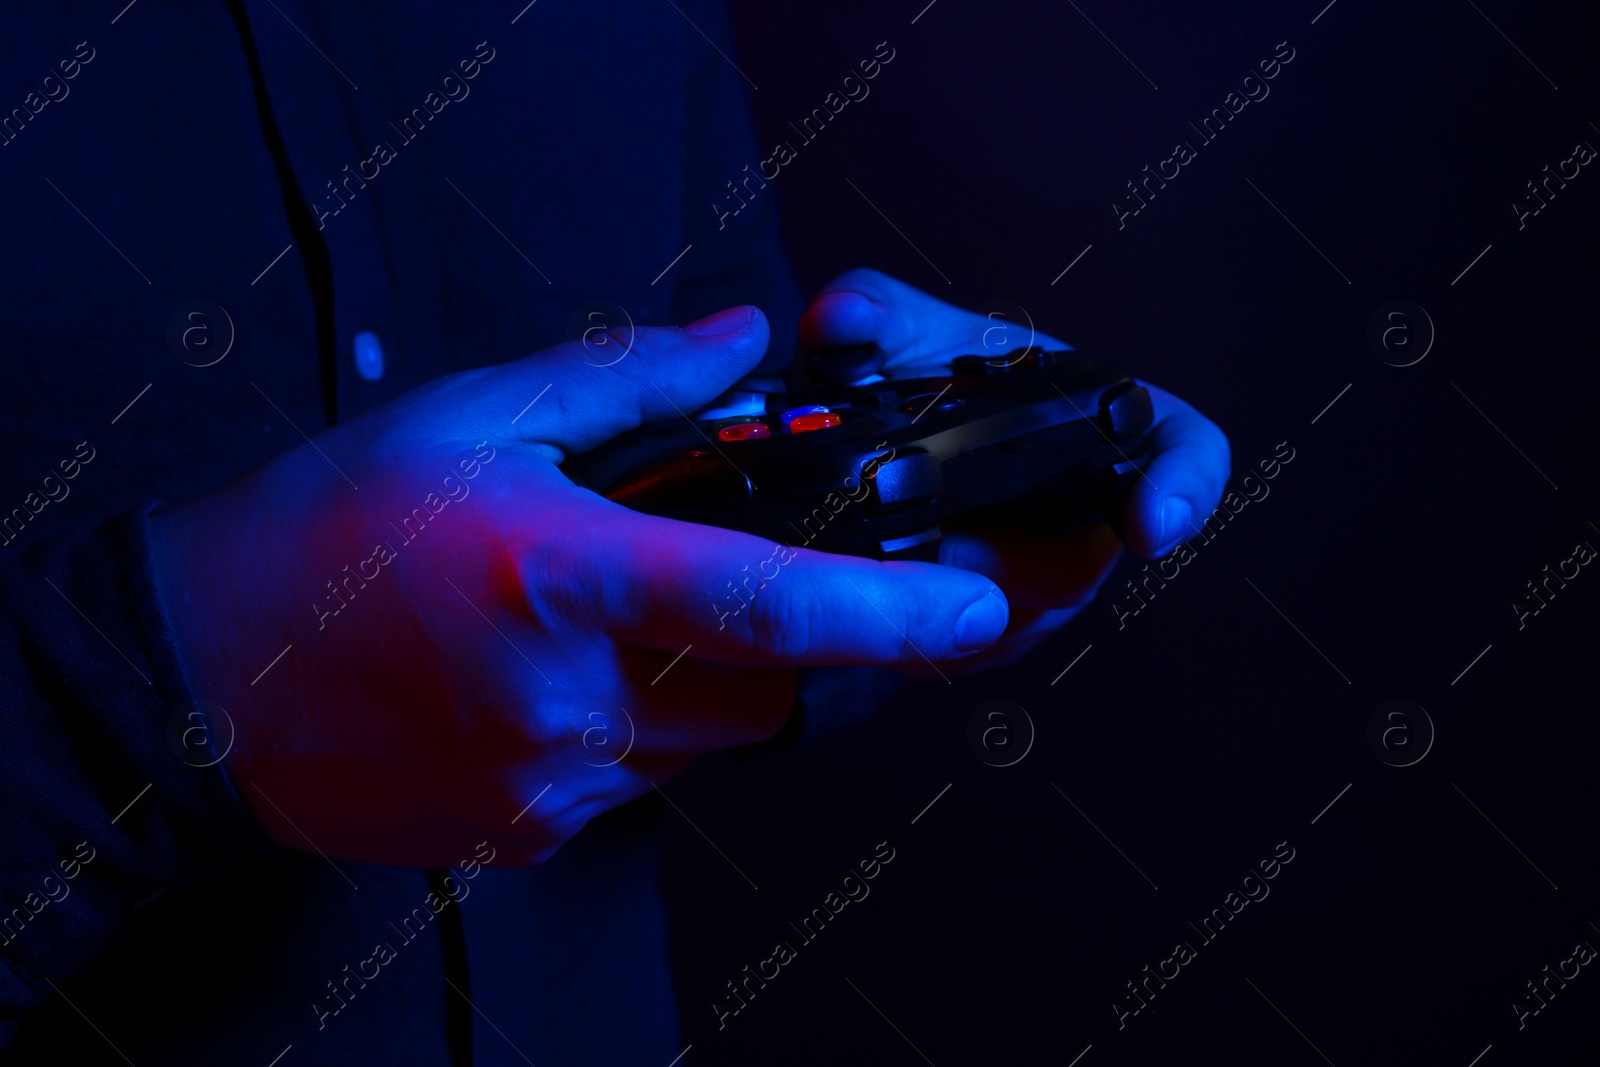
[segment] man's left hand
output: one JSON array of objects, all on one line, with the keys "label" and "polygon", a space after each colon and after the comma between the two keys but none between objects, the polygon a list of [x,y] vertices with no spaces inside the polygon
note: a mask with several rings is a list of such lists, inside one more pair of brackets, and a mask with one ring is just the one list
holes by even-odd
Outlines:
[{"label": "man's left hand", "polygon": [[[800,323],[800,342],[806,349],[877,343],[888,357],[883,373],[891,379],[948,375],[954,357],[965,354],[996,356],[1031,345],[1063,349],[1071,346],[1023,325],[961,309],[872,269],[859,269],[840,275],[811,302]],[[1124,544],[1105,522],[1078,521],[1072,529],[1051,534],[945,521],[939,562],[985,575],[1001,587],[1011,606],[1010,624],[998,644],[959,663],[961,671],[1017,660],[1089,604],[1120,556]],[[1199,531],[1199,522],[1218,505],[1230,471],[1229,445],[1220,429],[1184,401],[1145,382],[1154,402],[1155,421],[1146,439],[1151,459],[1126,499],[1121,520],[1127,546],[1144,559],[1159,558]]]}]

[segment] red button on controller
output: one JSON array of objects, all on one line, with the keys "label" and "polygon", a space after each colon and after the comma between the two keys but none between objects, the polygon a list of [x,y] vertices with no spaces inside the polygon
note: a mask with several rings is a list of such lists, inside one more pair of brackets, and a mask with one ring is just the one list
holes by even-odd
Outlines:
[{"label": "red button on controller", "polygon": [[816,412],[797,416],[788,421],[788,429],[790,433],[800,433],[818,430],[837,426],[841,424],[841,417],[837,414],[830,412]]},{"label": "red button on controller", "polygon": [[756,439],[767,438],[771,436],[771,430],[765,423],[753,421],[724,426],[717,430],[717,440],[724,442],[732,442]]}]

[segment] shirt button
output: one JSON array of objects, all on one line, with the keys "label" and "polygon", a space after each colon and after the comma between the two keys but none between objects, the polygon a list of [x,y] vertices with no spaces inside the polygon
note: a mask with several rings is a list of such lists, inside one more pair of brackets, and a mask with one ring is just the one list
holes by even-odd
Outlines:
[{"label": "shirt button", "polygon": [[384,354],[379,340],[373,332],[364,331],[357,334],[354,339],[354,359],[357,371],[362,379],[374,382],[380,380],[384,372]]}]

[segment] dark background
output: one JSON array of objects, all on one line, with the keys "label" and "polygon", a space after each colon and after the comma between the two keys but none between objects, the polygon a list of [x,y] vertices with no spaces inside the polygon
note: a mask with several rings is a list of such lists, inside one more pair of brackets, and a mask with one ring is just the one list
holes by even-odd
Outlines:
[{"label": "dark background", "polygon": [[[1296,459],[1122,631],[1104,597],[1017,667],[909,685],[868,722],[792,755],[759,750],[701,760],[670,792],[701,832],[679,819],[665,870],[688,1064],[1011,1063],[1108,1063],[1527,1063],[1594,1062],[1600,967],[1589,965],[1519,1031],[1511,1002],[1584,940],[1598,947],[1595,683],[1600,579],[1589,566],[1519,632],[1512,602],[1583,540],[1600,547],[1593,464],[1600,169],[1590,164],[1519,232],[1511,203],[1582,140],[1599,147],[1595,5],[1480,3],[1309,3],[975,4],[870,3],[736,3],[760,143],[774,144],[885,39],[897,57],[774,181],[795,266],[808,293],[847,267],[875,266],[964,307],[1009,300],[1047,330],[1180,393],[1228,432],[1238,479],[1287,440]],[[753,966],[881,840],[898,853],[872,885],[720,1032],[710,1004],[747,963]],[[1425,707],[1437,735],[1425,759],[1404,769],[1381,763],[1365,738],[1373,710],[1395,698]],[[1373,309],[1399,298],[1425,307],[1438,336],[1422,363],[1386,366],[1364,339]],[[966,743],[968,716],[991,698],[1025,707],[1038,736],[1024,760],[988,767]],[[1189,930],[1282,841],[1296,856],[1212,945]],[[1210,146],[1189,130],[1284,40],[1296,56]],[[1111,1004],[1182,939],[1199,955],[1120,1031]],[[1120,231],[1110,204],[1184,139],[1199,155]]]}]

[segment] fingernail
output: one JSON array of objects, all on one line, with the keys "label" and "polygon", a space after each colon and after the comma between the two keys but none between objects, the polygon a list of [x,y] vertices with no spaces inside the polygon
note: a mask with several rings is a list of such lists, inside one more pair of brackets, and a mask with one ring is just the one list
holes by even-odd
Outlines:
[{"label": "fingernail", "polygon": [[724,336],[742,332],[747,329],[753,320],[755,309],[748,304],[721,311],[691,323],[683,327],[684,332],[696,336]]},{"label": "fingernail", "polygon": [[1168,497],[1162,503],[1160,513],[1160,534],[1162,547],[1157,551],[1156,556],[1164,556],[1194,532],[1193,527],[1193,510],[1190,504],[1182,498]]},{"label": "fingernail", "polygon": [[959,655],[975,652],[992,644],[1002,635],[1008,620],[1008,611],[1005,599],[997,588],[992,588],[983,598],[967,607],[958,618],[955,628],[955,650]]}]

